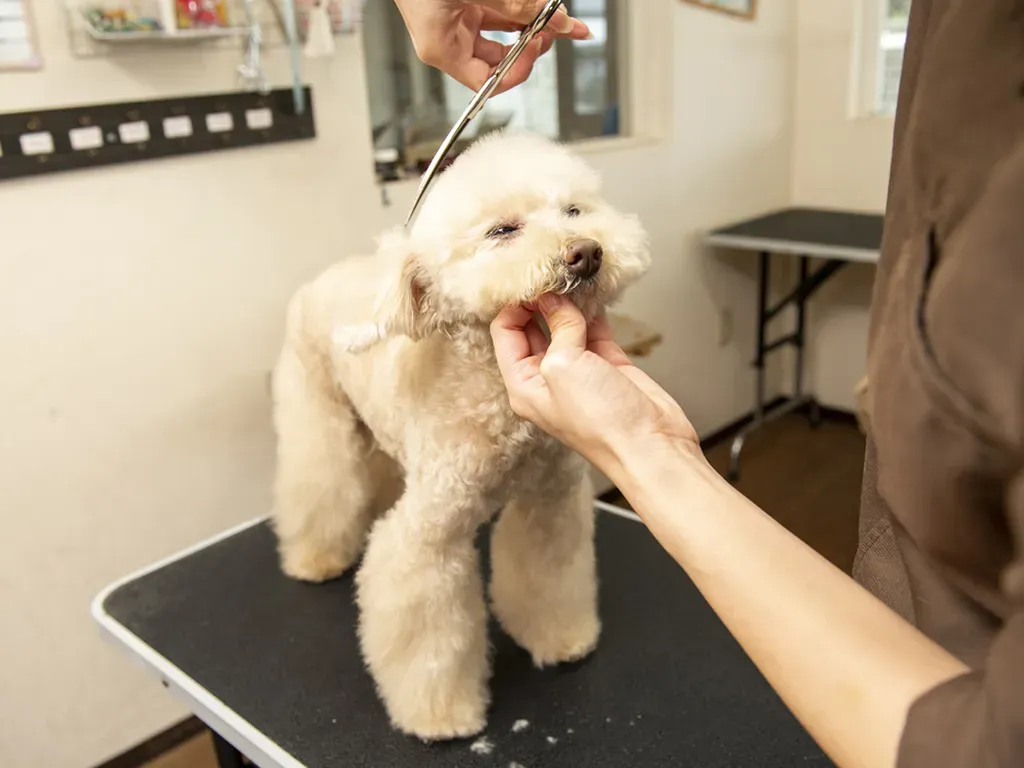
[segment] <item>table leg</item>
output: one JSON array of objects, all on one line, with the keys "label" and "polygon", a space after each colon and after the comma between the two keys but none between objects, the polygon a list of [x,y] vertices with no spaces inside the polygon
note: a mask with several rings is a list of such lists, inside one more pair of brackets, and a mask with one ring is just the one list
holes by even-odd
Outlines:
[{"label": "table leg", "polygon": [[[794,398],[807,402],[808,408],[808,417],[811,426],[815,428],[821,425],[821,410],[817,399],[812,396],[805,397],[803,389],[805,344],[806,340],[805,329],[805,319],[807,295],[801,291],[796,301],[797,325],[794,342],[796,350],[795,359],[794,384]],[[809,257],[802,255],[799,260],[799,286],[808,286]]]},{"label": "table leg", "polygon": [[756,374],[754,419],[750,426],[735,436],[730,451],[730,465],[727,476],[731,483],[738,480],[740,455],[747,435],[759,426],[764,418],[765,384],[766,332],[769,319],[767,303],[770,280],[770,253],[766,251],[760,254],[758,276],[757,340],[755,364]]},{"label": "table leg", "polygon": [[765,394],[765,361],[766,353],[765,346],[767,319],[767,303],[770,280],[770,254],[763,251],[760,255],[759,268],[759,289],[757,343],[757,355],[755,363],[757,372],[756,379],[756,394],[755,421],[759,421],[763,418]]},{"label": "table leg", "polygon": [[246,768],[247,764],[241,752],[216,732],[211,730],[217,762],[218,768]]},{"label": "table leg", "polygon": [[[753,420],[733,440],[730,452],[730,463],[726,478],[732,483],[739,479],[740,455],[747,437],[765,423],[807,406],[810,424],[815,427],[821,423],[820,405],[815,397],[804,393],[804,359],[806,335],[806,302],[821,285],[844,266],[845,262],[831,259],[813,273],[809,272],[809,257],[800,257],[798,282],[791,292],[773,306],[768,307],[768,292],[770,280],[770,254],[763,251],[760,255],[759,271],[756,355],[754,365],[756,369],[755,406]],[[765,407],[765,366],[768,353],[785,345],[792,345],[796,348],[795,366],[794,395],[767,411]],[[796,308],[796,327],[793,332],[769,342],[767,338],[767,324],[786,307],[791,305]]]}]

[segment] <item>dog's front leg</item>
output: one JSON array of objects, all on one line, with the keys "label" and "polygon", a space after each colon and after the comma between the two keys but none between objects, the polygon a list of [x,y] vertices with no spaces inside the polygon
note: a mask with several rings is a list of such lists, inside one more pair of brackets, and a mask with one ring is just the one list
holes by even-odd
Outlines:
[{"label": "dog's front leg", "polygon": [[503,512],[492,533],[491,557],[492,561],[491,597],[495,614],[508,634],[522,647],[531,653],[535,666],[545,666],[579,659],[590,653],[597,644],[600,628],[597,606],[597,583],[594,541],[593,489],[583,462],[575,454],[555,461],[536,482],[523,483]]},{"label": "dog's front leg", "polygon": [[487,616],[474,533],[488,512],[483,498],[458,499],[418,483],[410,483],[405,497],[372,528],[364,559],[356,578],[360,622],[359,633],[362,653],[395,728],[428,741],[471,736],[485,728],[488,703],[489,659],[486,632]]}]

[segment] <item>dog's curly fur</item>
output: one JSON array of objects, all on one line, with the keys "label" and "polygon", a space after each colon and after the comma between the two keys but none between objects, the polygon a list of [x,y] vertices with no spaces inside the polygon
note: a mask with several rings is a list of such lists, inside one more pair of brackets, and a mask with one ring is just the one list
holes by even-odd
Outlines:
[{"label": "dog's curly fur", "polygon": [[[356,578],[361,651],[394,726],[427,741],[470,736],[484,729],[489,700],[488,612],[474,541],[476,529],[501,510],[492,532],[491,605],[504,630],[542,666],[578,659],[594,650],[599,634],[592,497],[585,461],[512,413],[487,328],[503,306],[555,290],[569,295],[590,317],[646,271],[649,263],[646,235],[636,218],[617,212],[601,198],[598,175],[562,145],[533,136],[505,135],[479,141],[437,179],[411,231],[386,233],[375,256],[347,258],[295,293],[288,310],[286,336],[272,379],[278,452],[274,518],[283,570],[296,579],[318,582],[343,574],[366,548]],[[573,279],[562,258],[571,242],[596,239],[605,253],[599,273],[587,280]]]}]

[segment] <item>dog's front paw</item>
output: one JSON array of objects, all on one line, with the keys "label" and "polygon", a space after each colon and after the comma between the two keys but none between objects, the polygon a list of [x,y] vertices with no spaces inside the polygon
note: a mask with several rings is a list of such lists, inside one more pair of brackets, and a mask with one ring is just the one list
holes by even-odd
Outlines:
[{"label": "dog's front paw", "polygon": [[442,741],[472,737],[484,730],[486,723],[487,697],[480,694],[471,695],[440,701],[429,694],[422,699],[392,703],[390,715],[393,725],[402,732],[427,742]]},{"label": "dog's front paw", "polygon": [[575,623],[558,626],[540,627],[532,627],[533,631],[520,638],[514,637],[523,648],[530,652],[534,665],[538,667],[546,667],[580,660],[594,651],[597,645],[601,628],[600,623],[596,616],[581,619]]},{"label": "dog's front paw", "polygon": [[344,552],[319,550],[303,545],[289,545],[281,547],[280,553],[281,567],[284,573],[293,579],[316,583],[320,583],[340,576],[352,565],[354,557]]},{"label": "dog's front paw", "polygon": [[562,611],[544,611],[538,606],[522,607],[518,610],[510,610],[509,602],[495,601],[495,612],[503,628],[519,647],[529,652],[536,667],[549,667],[579,660],[593,651],[601,634],[601,623],[595,610],[582,609],[571,611],[576,615],[567,615]]}]

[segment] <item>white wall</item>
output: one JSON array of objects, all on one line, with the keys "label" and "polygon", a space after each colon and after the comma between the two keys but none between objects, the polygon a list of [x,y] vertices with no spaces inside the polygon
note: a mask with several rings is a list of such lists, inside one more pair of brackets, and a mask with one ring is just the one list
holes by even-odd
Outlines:
[{"label": "white wall", "polygon": [[[856,3],[869,0],[798,0],[796,46],[794,144],[792,195],[794,204],[882,213],[886,202],[893,124],[891,117],[855,117],[850,111],[851,57],[857,48]],[[819,292],[809,307],[808,387],[826,403],[854,410],[853,388],[864,373],[869,306],[874,267],[850,264]]]},{"label": "white wall", "polygon": [[[6,405],[0,439],[0,508],[5,518],[0,582],[0,766],[89,767],[166,727],[186,713],[162,689],[101,641],[87,614],[91,598],[107,582],[239,521],[267,512],[272,442],[264,380],[279,341],[283,305],[295,286],[335,259],[370,246],[373,234],[402,217],[412,194],[411,184],[393,192],[394,207],[383,207],[371,176],[369,128],[361,53],[356,40],[344,38],[334,60],[305,63],[314,92],[319,136],[316,141],[0,183],[0,401]],[[674,126],[667,141],[592,154],[614,201],[640,214],[653,234],[654,272],[629,298],[623,309],[663,330],[665,342],[644,365],[685,405],[700,431],[710,431],[751,406],[753,266],[747,259],[711,256],[696,245],[697,230],[787,203],[790,187],[792,3],[763,3],[759,22],[747,24],[667,0],[644,0],[672,14]],[[35,3],[46,70],[0,78],[0,103],[4,111],[231,88],[234,53],[167,52],[143,57],[82,61],[70,59],[55,3]],[[722,308],[734,311],[737,331],[731,343],[719,347],[715,324]],[[275,82],[284,84],[287,70],[277,61]]]},{"label": "white wall", "polygon": [[[756,25],[682,4],[676,10],[674,78],[674,142],[664,155],[650,153],[650,182],[631,171],[632,158],[621,157],[622,179],[636,178],[629,193],[651,209],[647,222],[663,242],[672,244],[657,265],[658,273],[644,286],[644,310],[666,336],[659,363],[664,366],[663,379],[687,410],[700,432],[707,432],[750,410],[753,403],[753,374],[750,366],[754,348],[756,263],[749,254],[730,254],[705,249],[698,241],[703,230],[787,204],[790,179],[793,4],[786,2],[762,5]],[[735,334],[729,343],[720,344],[719,323],[723,313],[731,316]],[[768,394],[778,390],[777,366],[772,365]]]}]

